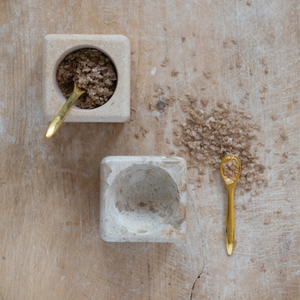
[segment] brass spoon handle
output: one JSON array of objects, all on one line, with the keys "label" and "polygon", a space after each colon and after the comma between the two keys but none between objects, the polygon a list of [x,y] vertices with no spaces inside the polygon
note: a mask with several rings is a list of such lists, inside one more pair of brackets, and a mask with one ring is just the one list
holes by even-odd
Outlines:
[{"label": "brass spoon handle", "polygon": [[46,135],[47,139],[48,138],[52,137],[61,125],[65,119],[70,110],[76,101],[85,91],[84,91],[79,88],[78,88],[76,84],[74,84],[74,89],[70,97],[69,98],[54,118],[53,120],[49,126]]},{"label": "brass spoon handle", "polygon": [[235,229],[234,208],[234,187],[234,185],[227,186],[227,207],[225,231],[226,246],[228,255],[231,255],[233,251],[235,240]]}]

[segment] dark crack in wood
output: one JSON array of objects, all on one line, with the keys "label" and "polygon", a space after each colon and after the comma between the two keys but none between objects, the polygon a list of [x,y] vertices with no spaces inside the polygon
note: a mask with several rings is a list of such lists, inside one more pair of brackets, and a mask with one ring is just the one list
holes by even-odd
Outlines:
[{"label": "dark crack in wood", "polygon": [[199,273],[199,274],[195,280],[192,286],[190,294],[189,300],[192,300],[193,296],[194,288],[196,284],[196,283],[203,273],[204,269]]}]

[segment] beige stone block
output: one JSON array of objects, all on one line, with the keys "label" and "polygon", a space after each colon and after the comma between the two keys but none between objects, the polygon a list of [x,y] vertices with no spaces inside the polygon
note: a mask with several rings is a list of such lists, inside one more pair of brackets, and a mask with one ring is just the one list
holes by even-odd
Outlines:
[{"label": "beige stone block", "polygon": [[105,241],[114,242],[178,242],[185,239],[186,227],[187,176],[186,162],[183,158],[177,157],[143,156],[111,156],[103,159],[101,163],[101,184],[100,195],[101,207],[100,220],[101,236]]},{"label": "beige stone block", "polygon": [[73,106],[66,118],[64,122],[124,122],[130,119],[130,43],[128,38],[122,35],[67,34],[52,34],[45,36],[43,46],[43,106],[44,114],[47,120],[51,121],[66,101],[58,86],[56,78],[56,71],[59,64],[68,54],[81,48],[94,48],[98,49],[110,57],[116,67],[118,78],[116,90],[110,100],[102,106],[91,110],[83,109]]}]

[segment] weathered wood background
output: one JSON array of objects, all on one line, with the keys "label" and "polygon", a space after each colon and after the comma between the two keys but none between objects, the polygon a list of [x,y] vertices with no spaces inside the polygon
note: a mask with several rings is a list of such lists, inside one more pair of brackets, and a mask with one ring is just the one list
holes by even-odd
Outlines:
[{"label": "weathered wood background", "polygon": [[[126,299],[300,299],[300,231],[299,178],[298,171],[300,128],[300,48],[299,30],[300,4],[299,0],[252,0],[252,4],[244,0],[167,0],[163,1],[131,0],[43,0],[0,0],[0,79],[1,87],[0,116],[1,161],[0,176],[0,300],[96,299],[115,300]],[[262,151],[261,157],[266,166],[269,185],[260,196],[251,199],[249,193],[236,198],[236,247],[232,257],[227,257],[224,238],[225,208],[225,194],[221,179],[217,176],[215,182],[209,184],[208,175],[201,189],[190,183],[190,195],[187,212],[188,232],[186,242],[179,244],[124,243],[104,243],[99,235],[99,163],[106,155],[153,155],[168,154],[174,147],[165,143],[165,139],[170,136],[173,116],[183,113],[174,106],[163,113],[148,110],[148,102],[153,100],[153,87],[156,83],[165,87],[168,83],[178,97],[187,92],[215,101],[229,98],[239,105],[247,90],[251,91],[246,106],[263,128],[259,138],[264,138],[271,152]],[[43,36],[50,33],[123,34],[130,38],[132,48],[131,81],[132,108],[136,109],[132,122],[124,124],[64,124],[55,136],[48,141],[44,136],[48,123],[42,116],[42,93],[41,76]],[[133,138],[141,126],[150,127],[147,137]],[[287,163],[280,164],[282,152],[288,153]],[[280,130],[285,130],[288,137],[284,142],[279,136]],[[160,66],[167,55],[169,59],[165,67]],[[203,71],[212,73],[210,79],[204,76]],[[180,72],[177,76],[170,76],[173,70]],[[275,122],[271,118],[273,113],[279,118]]]}]

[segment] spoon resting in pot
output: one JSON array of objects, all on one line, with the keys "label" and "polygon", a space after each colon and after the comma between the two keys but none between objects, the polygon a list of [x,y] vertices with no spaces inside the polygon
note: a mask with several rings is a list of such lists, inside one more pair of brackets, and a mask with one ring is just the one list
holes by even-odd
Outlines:
[{"label": "spoon resting in pot", "polygon": [[54,118],[50,125],[49,126],[46,135],[47,139],[48,138],[52,137],[61,125],[65,119],[70,110],[76,101],[85,91],[77,87],[76,83],[74,83],[74,89],[70,97],[69,98]]}]

